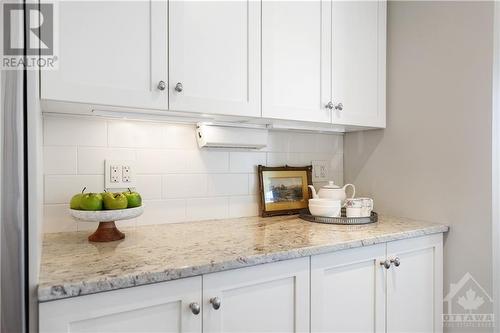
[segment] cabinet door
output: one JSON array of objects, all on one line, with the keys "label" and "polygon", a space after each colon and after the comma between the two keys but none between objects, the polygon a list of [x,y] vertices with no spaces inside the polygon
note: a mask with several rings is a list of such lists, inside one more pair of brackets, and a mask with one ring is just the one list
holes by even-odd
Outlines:
[{"label": "cabinet door", "polygon": [[59,51],[58,70],[41,72],[41,99],[132,107],[162,109],[168,109],[168,93],[157,88],[160,80],[167,81],[167,5],[165,1],[59,1]]},{"label": "cabinet door", "polygon": [[332,1],[332,101],[334,105],[343,104],[343,109],[333,109],[333,124],[379,127],[385,127],[385,97],[386,45],[386,2],[382,0],[376,1]]},{"label": "cabinet door", "polygon": [[201,332],[201,312],[197,315],[193,314],[189,307],[190,303],[195,302],[201,305],[201,277],[194,277],[167,282],[83,296],[39,304],[39,328],[42,333],[69,332],[73,333],[80,332]]},{"label": "cabinet door", "polygon": [[218,114],[252,116],[260,116],[260,2],[249,0],[245,1],[169,1],[169,43],[170,47],[169,60],[170,76],[169,80],[170,110],[189,111]]},{"label": "cabinet door", "polygon": [[311,332],[385,332],[385,289],[386,271],[379,263],[385,260],[385,244],[372,246],[319,255],[311,257]]},{"label": "cabinet door", "polygon": [[400,263],[397,267],[394,263],[388,271],[387,286],[387,332],[391,333],[402,332],[442,332],[442,284],[442,234],[387,243],[387,255],[389,259],[399,258]]},{"label": "cabinet door", "polygon": [[[210,274],[203,277],[203,298],[204,302],[203,325],[204,332],[309,332],[309,258],[300,258],[302,259],[291,260]],[[216,310],[210,300],[214,298],[220,299],[220,308]]]},{"label": "cabinet door", "polygon": [[330,98],[330,75],[328,70],[330,65],[329,49],[331,41],[328,37],[330,32],[328,31],[330,19],[328,7],[328,2],[317,1],[263,1],[262,6],[262,115],[266,118],[272,118],[318,122],[331,122],[331,113],[325,106]]}]

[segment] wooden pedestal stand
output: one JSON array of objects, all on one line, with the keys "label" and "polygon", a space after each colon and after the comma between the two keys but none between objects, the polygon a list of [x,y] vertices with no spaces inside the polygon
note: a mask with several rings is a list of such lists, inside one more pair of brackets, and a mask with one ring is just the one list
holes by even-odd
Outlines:
[{"label": "wooden pedestal stand", "polygon": [[108,242],[113,241],[120,240],[125,238],[125,234],[119,231],[116,226],[114,221],[109,222],[99,222],[97,230],[93,234],[88,237],[88,240],[92,242]]}]

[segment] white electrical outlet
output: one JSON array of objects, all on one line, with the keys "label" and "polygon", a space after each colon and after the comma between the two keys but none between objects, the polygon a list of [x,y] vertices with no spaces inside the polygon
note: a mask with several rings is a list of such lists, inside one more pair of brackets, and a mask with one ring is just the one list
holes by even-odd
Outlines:
[{"label": "white electrical outlet", "polygon": [[115,165],[111,165],[110,168],[110,172],[109,179],[111,183],[118,183],[120,182],[121,174],[120,170],[121,171],[119,167]]},{"label": "white electrical outlet", "polygon": [[317,182],[328,181],[329,179],[329,170],[328,161],[312,161],[313,171],[313,182]]},{"label": "white electrical outlet", "polygon": [[135,165],[133,161],[125,161],[105,160],[105,189],[119,189],[136,188],[135,174],[134,176]]},{"label": "white electrical outlet", "polygon": [[131,167],[128,165],[124,165],[122,168],[122,182],[125,183],[129,183],[132,181],[131,172]]}]

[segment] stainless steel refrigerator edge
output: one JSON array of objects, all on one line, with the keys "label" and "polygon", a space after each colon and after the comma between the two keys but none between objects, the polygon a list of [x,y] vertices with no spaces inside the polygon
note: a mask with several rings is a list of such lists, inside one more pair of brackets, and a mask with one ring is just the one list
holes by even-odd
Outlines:
[{"label": "stainless steel refrigerator edge", "polygon": [[24,163],[26,151],[25,143],[24,122],[23,72],[10,70],[2,72],[2,147],[1,222],[1,305],[1,332],[26,332],[26,306],[27,240],[25,201],[25,170]]},{"label": "stainless steel refrigerator edge", "polygon": [[[24,71],[20,70],[0,70],[0,142],[0,153],[2,157],[0,161],[0,214],[1,218],[0,239],[0,332],[36,332],[38,328],[36,288],[38,283],[39,263],[42,235],[41,231],[43,187],[42,144],[42,119],[39,100],[39,72],[35,68]],[[17,34],[22,37],[22,30]],[[0,34],[3,27],[0,23]]]}]

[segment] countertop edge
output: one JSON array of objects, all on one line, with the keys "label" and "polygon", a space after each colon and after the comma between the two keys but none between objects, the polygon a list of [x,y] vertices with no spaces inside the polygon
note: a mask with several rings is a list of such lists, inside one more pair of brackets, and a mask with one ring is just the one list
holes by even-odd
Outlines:
[{"label": "countertop edge", "polygon": [[361,240],[350,241],[334,244],[300,248],[289,250],[245,257],[239,257],[231,260],[219,262],[213,262],[199,266],[176,268],[165,271],[150,272],[135,276],[130,275],[116,278],[65,284],[61,285],[39,285],[37,291],[39,303],[87,295],[156,283],[223,271],[233,269],[241,268],[285,260],[298,258],[372,245],[376,244],[446,232],[449,230],[449,226],[438,224],[418,229],[407,231],[392,233],[379,237],[368,238]]}]

